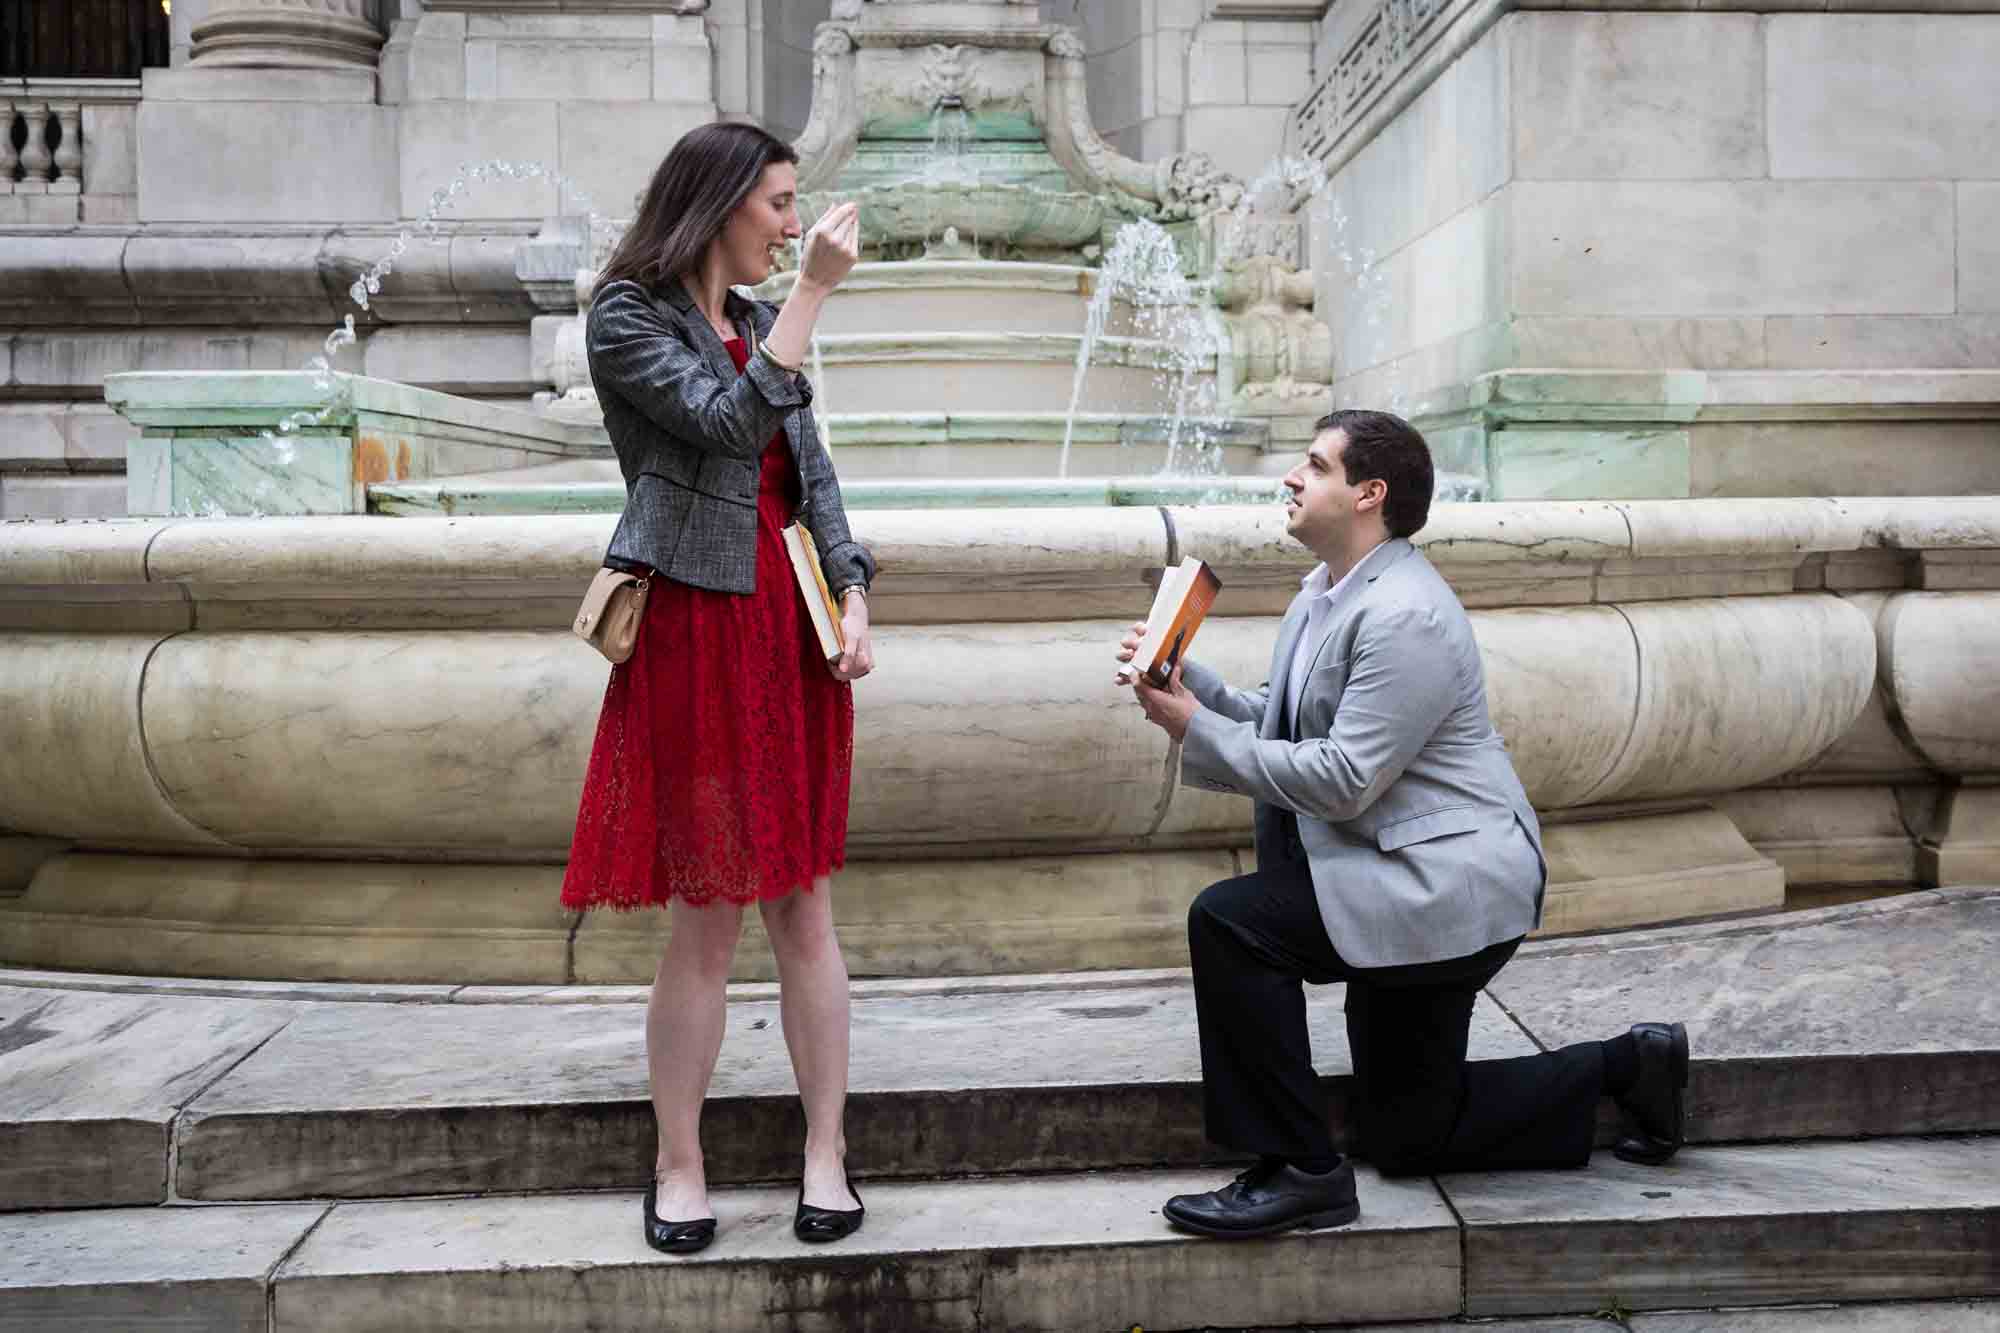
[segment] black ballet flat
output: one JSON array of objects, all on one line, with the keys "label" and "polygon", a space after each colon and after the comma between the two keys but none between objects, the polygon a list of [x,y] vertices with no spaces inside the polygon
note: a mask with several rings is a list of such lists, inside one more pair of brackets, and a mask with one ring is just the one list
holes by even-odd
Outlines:
[{"label": "black ballet flat", "polygon": [[[849,1210],[828,1209],[805,1205],[802,1180],[794,1223],[794,1233],[799,1240],[809,1243],[824,1243],[844,1239],[859,1230],[865,1217],[865,1205]],[[859,1193],[854,1188],[843,1166],[843,1179],[849,1193],[861,1204]]]},{"label": "black ballet flat", "polygon": [[646,1243],[653,1249],[670,1254],[688,1254],[702,1250],[713,1242],[717,1231],[717,1222],[714,1216],[684,1221],[669,1221],[659,1217],[656,1210],[657,1180],[647,1190],[644,1201],[644,1231]]}]

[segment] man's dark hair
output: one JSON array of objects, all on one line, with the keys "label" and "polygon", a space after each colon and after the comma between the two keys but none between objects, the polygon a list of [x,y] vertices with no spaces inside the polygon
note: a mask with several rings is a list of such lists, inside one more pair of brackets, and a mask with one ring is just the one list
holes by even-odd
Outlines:
[{"label": "man's dark hair", "polygon": [[1408,538],[1425,526],[1434,490],[1434,467],[1423,435],[1401,417],[1378,411],[1349,409],[1333,411],[1315,422],[1315,435],[1336,429],[1346,437],[1341,457],[1347,483],[1353,486],[1367,480],[1382,479],[1388,488],[1382,514],[1391,536]]},{"label": "man's dark hair", "polygon": [[765,168],[777,162],[797,163],[798,156],[790,146],[759,127],[736,122],[717,122],[691,129],[678,140],[653,174],[634,219],[597,279],[598,290],[617,280],[632,280],[652,290],[695,269],[733,214],[757,185]]}]

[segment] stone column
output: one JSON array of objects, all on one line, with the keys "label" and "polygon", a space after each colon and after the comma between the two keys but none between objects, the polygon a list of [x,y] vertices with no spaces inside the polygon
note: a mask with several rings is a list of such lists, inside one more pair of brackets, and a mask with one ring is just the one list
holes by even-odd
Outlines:
[{"label": "stone column", "polygon": [[210,0],[207,17],[193,29],[192,65],[202,67],[362,68],[373,71],[385,37],[375,20],[376,0]]}]

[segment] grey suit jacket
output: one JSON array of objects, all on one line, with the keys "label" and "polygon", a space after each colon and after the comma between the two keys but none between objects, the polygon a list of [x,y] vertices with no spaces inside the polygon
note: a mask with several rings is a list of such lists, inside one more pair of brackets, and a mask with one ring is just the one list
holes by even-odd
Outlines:
[{"label": "grey suit jacket", "polygon": [[1340,590],[1310,664],[1296,719],[1285,717],[1291,663],[1307,621],[1308,594],[1296,598],[1280,625],[1269,684],[1256,692],[1231,689],[1215,672],[1187,661],[1182,679],[1203,706],[1189,725],[1181,755],[1184,784],[1252,796],[1258,862],[1268,866],[1286,855],[1284,810],[1293,812],[1328,936],[1343,960],[1365,968],[1462,958],[1538,925],[1546,877],[1538,821],[1488,714],[1481,659],[1466,612],[1445,581],[1407,540],[1393,539],[1371,551]]},{"label": "grey suit jacket", "polygon": [[[586,343],[590,370],[627,489],[625,509],[607,550],[607,563],[648,565],[673,580],[730,594],[755,591],[757,504],[761,454],[781,427],[801,477],[803,500],[798,516],[812,534],[831,590],[872,583],[876,562],[851,536],[837,480],[809,409],[812,388],[804,376],[785,371],[759,352],[740,376],[723,342],[678,280],[655,295],[633,281],[617,281],[597,292],[586,323]],[[724,304],[741,337],[753,326],[760,346],[776,319],[777,306],[741,298],[731,291]]]}]

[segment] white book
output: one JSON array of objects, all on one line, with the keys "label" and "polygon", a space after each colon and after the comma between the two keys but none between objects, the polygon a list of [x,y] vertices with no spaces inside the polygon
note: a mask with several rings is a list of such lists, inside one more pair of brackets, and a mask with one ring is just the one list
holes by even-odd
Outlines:
[{"label": "white book", "polygon": [[783,529],[781,535],[801,594],[818,639],[822,654],[830,662],[837,660],[845,650],[840,615],[827,584],[813,538],[803,525],[795,523]]},{"label": "white book", "polygon": [[1221,586],[1216,574],[1201,561],[1190,557],[1164,570],[1151,608],[1146,617],[1147,632],[1130,663],[1121,665],[1119,676],[1124,683],[1134,683],[1142,672],[1154,687],[1164,688],[1189,647],[1202,620],[1214,602]]}]

